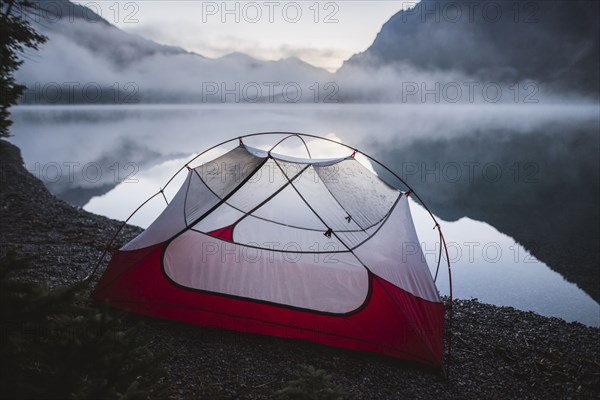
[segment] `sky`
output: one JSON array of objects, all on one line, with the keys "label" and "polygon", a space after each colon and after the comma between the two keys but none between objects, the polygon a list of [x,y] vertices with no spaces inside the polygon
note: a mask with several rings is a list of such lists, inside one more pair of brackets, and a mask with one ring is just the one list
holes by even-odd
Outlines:
[{"label": "sky", "polygon": [[[297,1],[199,1],[137,0],[133,1],[97,1],[93,3],[96,11],[100,10],[103,17],[125,31],[136,34],[163,44],[175,45],[210,58],[215,58],[234,52],[241,52],[263,60],[277,60],[289,57],[297,57],[308,63],[334,72],[351,56],[368,48],[385,22],[401,9],[413,7],[418,1],[385,0],[365,1],[352,0],[332,1],[301,0]],[[91,2],[79,2],[89,7]]]}]

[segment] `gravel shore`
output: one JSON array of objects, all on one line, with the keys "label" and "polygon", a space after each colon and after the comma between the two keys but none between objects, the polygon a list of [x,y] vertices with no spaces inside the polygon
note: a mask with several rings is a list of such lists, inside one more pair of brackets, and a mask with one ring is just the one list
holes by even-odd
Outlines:
[{"label": "gravel shore", "polygon": [[[249,399],[268,399],[288,381],[296,378],[301,364],[310,364],[331,374],[335,383],[344,386],[352,399],[455,398],[600,398],[600,329],[507,308],[460,300],[455,302],[452,326],[453,347],[449,378],[422,366],[378,355],[330,348],[305,342],[273,338],[133,316],[146,322],[147,329],[144,333],[150,346],[166,354],[165,367],[170,373],[166,383],[170,398]],[[91,271],[110,236],[115,232],[120,222],[92,214],[69,205],[50,194],[41,182],[24,169],[19,149],[0,139],[0,256],[12,247],[21,257],[32,257],[33,268],[24,272],[20,279],[44,281],[54,288],[80,281]],[[139,228],[127,226],[121,238],[122,243],[140,232]]]}]

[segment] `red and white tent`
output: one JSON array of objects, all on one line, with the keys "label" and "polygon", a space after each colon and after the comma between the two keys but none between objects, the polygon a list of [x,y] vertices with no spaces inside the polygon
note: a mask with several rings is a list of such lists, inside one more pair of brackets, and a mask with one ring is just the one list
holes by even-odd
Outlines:
[{"label": "red and white tent", "polygon": [[240,140],[239,146],[212,161],[194,168],[188,167],[184,183],[159,217],[141,234],[115,252],[93,295],[95,300],[108,302],[113,306],[147,315],[190,323],[281,337],[303,339],[331,346],[383,353],[440,367],[442,363],[444,308],[422,252],[411,216],[407,194],[387,184],[352,155],[330,159],[294,158],[247,146]]}]

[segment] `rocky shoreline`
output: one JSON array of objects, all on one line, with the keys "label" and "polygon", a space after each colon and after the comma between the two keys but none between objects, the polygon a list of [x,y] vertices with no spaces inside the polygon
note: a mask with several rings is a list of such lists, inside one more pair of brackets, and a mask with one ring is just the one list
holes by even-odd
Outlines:
[{"label": "rocky shoreline", "polygon": [[[421,366],[382,356],[325,347],[305,342],[273,338],[133,316],[132,319],[143,319],[147,328],[144,334],[150,346],[166,354],[163,367],[170,373],[165,382],[169,398],[252,399],[268,399],[288,381],[296,378],[300,365],[307,364],[326,370],[337,384],[345,387],[353,399],[452,398],[600,398],[600,329],[507,308],[460,300],[454,302],[454,318],[452,324],[453,347],[449,378]],[[42,183],[25,170],[19,149],[0,139],[0,255],[13,248],[20,257],[31,257],[34,268],[24,271],[20,279],[45,281],[53,288],[79,282],[91,271],[109,238],[121,222],[92,214],[69,205],[50,194]],[[139,233],[139,228],[127,226],[119,239],[123,242]]]}]

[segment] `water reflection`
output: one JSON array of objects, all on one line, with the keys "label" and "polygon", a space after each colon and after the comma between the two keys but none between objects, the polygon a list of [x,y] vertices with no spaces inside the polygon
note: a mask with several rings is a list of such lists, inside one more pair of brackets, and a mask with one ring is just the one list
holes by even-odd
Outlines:
[{"label": "water reflection", "polygon": [[447,220],[454,220],[465,216],[488,223],[526,247],[530,252],[569,280],[576,283],[596,300],[600,298],[600,272],[598,265],[600,246],[599,206],[600,202],[600,168],[598,154],[600,140],[597,118],[577,121],[567,120],[544,123],[525,133],[496,127],[455,138],[421,138],[404,145],[379,144],[379,155],[396,170],[401,171],[410,184],[425,198],[434,212]]},{"label": "water reflection", "polygon": [[[43,179],[58,196],[98,213],[122,220],[143,200],[153,193],[194,153],[222,140],[252,132],[281,130],[298,131],[339,138],[376,156],[402,174],[428,202],[436,215],[450,222],[444,223],[449,241],[462,244],[463,257],[455,263],[455,293],[462,298],[476,297],[490,303],[512,306],[598,325],[600,308],[588,295],[561,276],[578,285],[597,300],[599,296],[598,202],[600,198],[598,183],[598,105],[560,106],[436,106],[376,105],[170,106],[139,106],[19,107],[14,110],[14,143],[22,148],[27,167]],[[143,226],[164,207],[164,200],[159,197],[132,221]],[[502,260],[494,263],[490,247],[488,260],[480,254],[485,243],[500,243]],[[480,257],[465,264],[465,253],[472,242],[481,243],[474,251]],[[430,233],[430,221],[416,223],[425,239]],[[284,151],[302,151],[291,142]],[[332,150],[325,147],[317,150],[327,157]],[[443,273],[438,281],[443,292],[445,286]],[[419,219],[420,207],[414,206],[415,219]],[[178,188],[176,181],[166,192]]]},{"label": "water reflection", "polygon": [[[487,224],[464,217],[452,222],[443,222],[444,235],[450,239],[448,243],[450,256],[452,263],[453,293],[456,298],[476,298],[483,302],[533,311],[546,316],[557,316],[569,321],[579,321],[592,326],[600,326],[600,306],[590,296],[539,260],[513,239]],[[431,229],[431,219],[423,208],[412,202],[411,209],[419,237],[433,275],[437,264],[438,233]],[[448,275],[444,264],[442,263],[436,284],[442,293],[448,294]]]}]

